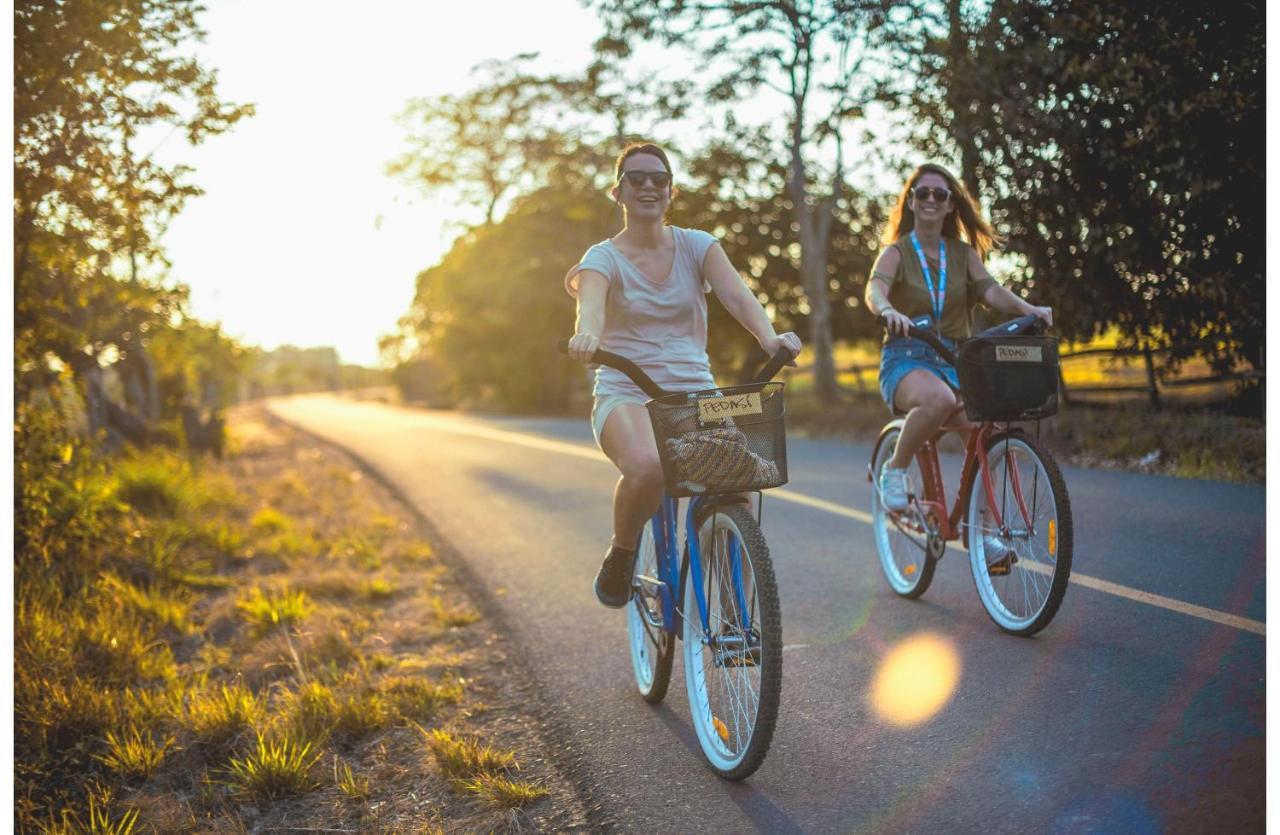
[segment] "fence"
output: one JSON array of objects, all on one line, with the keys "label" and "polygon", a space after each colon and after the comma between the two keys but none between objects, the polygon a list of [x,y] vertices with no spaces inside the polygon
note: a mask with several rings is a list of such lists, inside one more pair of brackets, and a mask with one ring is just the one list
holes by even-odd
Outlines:
[{"label": "fence", "polygon": [[[1228,396],[1228,384],[1266,379],[1264,370],[1243,370],[1225,374],[1194,373],[1206,363],[1188,360],[1181,376],[1163,378],[1156,370],[1154,354],[1170,352],[1172,348],[1146,349],[1089,348],[1060,354],[1061,366],[1059,376],[1060,398],[1063,403],[1098,404],[1122,402],[1145,399],[1153,409],[1160,409],[1167,399],[1210,401]],[[1110,357],[1112,366],[1103,372],[1111,381],[1101,384],[1069,382],[1071,366],[1092,357]],[[853,364],[836,369],[839,375],[853,374],[858,391],[875,391],[878,364]],[[1118,367],[1116,359],[1143,357],[1142,368]],[[788,371],[793,375],[812,374],[812,366],[802,366]]]}]

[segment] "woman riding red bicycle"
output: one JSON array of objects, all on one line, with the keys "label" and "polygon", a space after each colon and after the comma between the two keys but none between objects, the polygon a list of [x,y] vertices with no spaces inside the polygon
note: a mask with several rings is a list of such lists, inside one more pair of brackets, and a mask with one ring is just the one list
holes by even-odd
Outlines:
[{"label": "woman riding red bicycle", "polygon": [[963,411],[955,369],[941,359],[931,346],[905,335],[914,318],[931,316],[932,327],[949,349],[970,335],[969,311],[977,301],[997,311],[1014,315],[1033,315],[1052,325],[1052,309],[1027,303],[990,277],[982,261],[999,240],[962,184],[940,165],[925,163],[912,172],[891,215],[882,240],[887,245],[876,261],[864,298],[872,314],[885,318],[887,333],[882,349],[879,377],[881,395],[890,409],[907,415],[897,446],[877,479],[884,507],[896,511],[907,509],[911,488],[906,470],[922,444],[943,429],[965,432],[972,428]]}]

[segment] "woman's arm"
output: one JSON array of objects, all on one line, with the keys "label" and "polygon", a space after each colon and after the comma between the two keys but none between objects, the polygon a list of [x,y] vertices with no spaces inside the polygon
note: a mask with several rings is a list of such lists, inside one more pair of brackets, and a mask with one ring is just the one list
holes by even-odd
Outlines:
[{"label": "woman's arm", "polygon": [[704,258],[702,274],[717,297],[733,317],[754,336],[766,354],[772,356],[782,347],[788,348],[794,356],[799,353],[801,346],[800,338],[791,332],[777,335],[762,305],[733,266],[719,243],[711,245]]},{"label": "woman's arm", "polygon": [[578,273],[577,298],[577,319],[574,336],[569,340],[568,353],[572,358],[581,362],[588,362],[598,348],[605,321],[606,302],[609,285],[608,279],[596,270],[584,269]]},{"label": "woman's arm", "polygon": [[879,276],[892,276],[896,274],[900,264],[900,254],[896,247],[889,247],[881,253],[873,267],[872,277],[868,281],[864,299],[868,308],[874,317],[884,316],[889,332],[896,335],[905,335],[911,323],[910,318],[894,309],[888,299],[889,291],[888,281]]},{"label": "woman's arm", "polygon": [[1052,326],[1052,308],[1046,307],[1034,306],[1024,300],[992,278],[975,251],[970,248],[969,255],[969,271],[971,276],[980,281],[990,279],[993,283],[983,294],[981,300],[983,304],[994,310],[1012,315],[1034,315],[1041,319],[1048,325]]}]

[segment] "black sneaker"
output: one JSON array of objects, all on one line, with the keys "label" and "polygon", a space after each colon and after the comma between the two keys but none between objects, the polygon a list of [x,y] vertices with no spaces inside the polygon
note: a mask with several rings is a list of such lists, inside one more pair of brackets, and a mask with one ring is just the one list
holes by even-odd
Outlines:
[{"label": "black sneaker", "polygon": [[607,554],[595,579],[594,588],[598,600],[607,607],[621,608],[630,600],[635,557],[635,551],[624,549],[613,546]]}]

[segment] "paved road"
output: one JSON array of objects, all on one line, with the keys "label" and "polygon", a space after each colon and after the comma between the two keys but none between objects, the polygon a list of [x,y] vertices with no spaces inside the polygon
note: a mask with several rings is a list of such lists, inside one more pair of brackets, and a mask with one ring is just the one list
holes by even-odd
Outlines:
[{"label": "paved road", "polygon": [[[963,552],[948,552],[926,597],[912,603],[893,596],[881,577],[864,511],[869,506],[865,445],[791,439],[789,446],[790,485],[766,499],[764,525],[779,577],[786,644],[780,723],[769,756],[756,776],[738,785],[721,782],[702,764],[684,702],[680,662],[665,705],[650,708],[634,693],[626,653],[624,616],[595,604],[589,584],[609,538],[609,498],[616,473],[592,445],[586,420],[486,419],[309,396],[272,402],[274,413],[355,453],[397,488],[463,556],[500,607],[564,737],[566,757],[601,807],[602,820],[623,831],[724,832],[1128,832],[1262,830],[1265,808],[1265,555],[1264,488],[1100,471],[1066,470],[1076,523],[1075,570],[1078,574],[1054,623],[1033,640],[1003,636],[988,619],[976,597]],[[924,643],[936,654],[911,686],[940,693],[939,708],[921,723],[893,723],[896,703],[912,703],[923,690],[911,689],[881,705],[870,697],[887,660]],[[942,678],[949,663],[956,672],[953,685]]]}]

